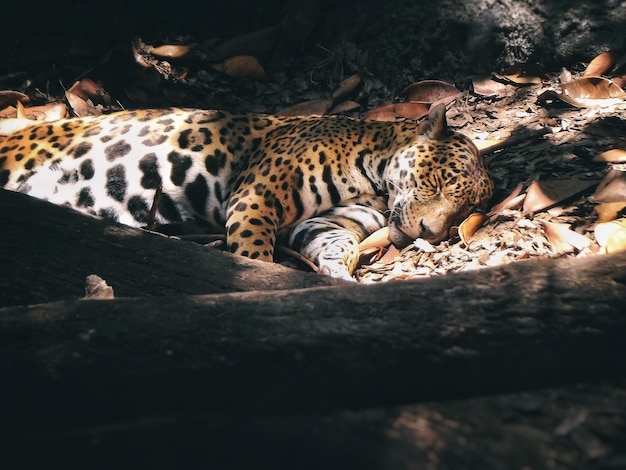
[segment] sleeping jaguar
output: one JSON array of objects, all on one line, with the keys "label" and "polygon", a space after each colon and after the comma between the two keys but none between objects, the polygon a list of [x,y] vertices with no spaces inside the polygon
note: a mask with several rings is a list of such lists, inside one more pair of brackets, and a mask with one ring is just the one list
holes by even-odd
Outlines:
[{"label": "sleeping jaguar", "polygon": [[493,185],[476,148],[469,138],[447,128],[444,105],[439,105],[419,124],[407,122],[366,122],[346,117],[284,117],[192,109],[122,111],[107,115],[36,124],[0,139],[0,186],[133,226],[146,226],[157,188],[162,191],[155,220],[159,224],[178,224],[192,220],[226,233],[227,249],[236,254],[267,261],[272,261],[277,234],[287,232],[289,245],[314,261],[323,273],[349,280],[357,262],[359,241],[388,223],[391,243],[402,247],[420,237],[436,244],[447,236],[452,225],[458,223],[474,209],[484,207],[492,195]]}]

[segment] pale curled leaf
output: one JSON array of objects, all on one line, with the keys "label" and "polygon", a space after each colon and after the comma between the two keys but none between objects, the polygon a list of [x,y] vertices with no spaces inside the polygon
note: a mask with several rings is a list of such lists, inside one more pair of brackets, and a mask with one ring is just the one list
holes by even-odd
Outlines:
[{"label": "pale curled leaf", "polygon": [[556,252],[561,253],[571,252],[574,247],[578,252],[589,246],[591,242],[590,239],[570,229],[568,224],[555,223],[542,220],[540,222],[549,241]]},{"label": "pale curled leaf", "polygon": [[85,291],[85,295],[83,299],[114,299],[114,292],[112,287],[107,284],[105,280],[100,277],[96,275],[92,274],[87,276],[86,280]]},{"label": "pale curled leaf", "polygon": [[[596,240],[601,247],[606,247],[609,242],[611,238],[610,238],[615,232],[626,229],[626,218],[623,218],[608,222],[597,223],[594,232]],[[622,237],[619,234],[618,237]]]},{"label": "pale curled leaf", "polygon": [[467,246],[470,239],[474,234],[483,224],[487,219],[487,215],[480,213],[474,213],[469,216],[459,225],[458,229],[458,233],[463,243]]},{"label": "pale curled leaf", "polygon": [[144,50],[149,53],[156,57],[164,59],[183,58],[196,48],[195,44],[180,45],[176,44],[165,44],[160,46],[154,47],[150,45],[145,45]]},{"label": "pale curled leaf", "polygon": [[390,227],[386,226],[379,229],[371,234],[360,242],[359,247],[359,251],[364,251],[371,248],[378,248],[385,247],[390,245],[389,236],[389,228]]}]

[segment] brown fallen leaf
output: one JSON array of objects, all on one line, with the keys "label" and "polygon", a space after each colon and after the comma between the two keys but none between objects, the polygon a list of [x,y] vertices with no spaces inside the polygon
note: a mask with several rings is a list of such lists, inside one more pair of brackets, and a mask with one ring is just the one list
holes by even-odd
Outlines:
[{"label": "brown fallen leaf", "polygon": [[266,80],[267,77],[263,68],[259,62],[255,57],[246,55],[237,56],[231,57],[218,64],[211,64],[214,69],[232,77],[239,78],[245,78],[257,80]]},{"label": "brown fallen leaf", "polygon": [[518,63],[510,67],[502,74],[493,73],[495,77],[501,80],[518,85],[541,84],[545,73],[537,64],[527,63]]},{"label": "brown fallen leaf", "polygon": [[570,82],[561,84],[559,90],[548,90],[539,95],[537,99],[539,103],[545,103],[556,100],[562,101],[576,107],[605,107],[623,102],[626,97],[626,93],[616,84],[610,80],[603,77],[583,77]]},{"label": "brown fallen leaf", "polygon": [[593,161],[603,161],[609,163],[626,163],[626,150],[622,149],[612,149],[601,153],[597,155],[593,158]]},{"label": "brown fallen leaf", "polygon": [[506,198],[499,203],[493,206],[491,210],[487,215],[490,216],[498,214],[507,209],[515,209],[520,207],[526,195],[521,193],[523,187],[523,183],[519,183]]},{"label": "brown fallen leaf", "polygon": [[342,81],[334,91],[331,95],[332,101],[337,102],[345,98],[351,94],[362,81],[361,75],[357,74],[353,74]]},{"label": "brown fallen leaf", "polygon": [[277,115],[284,116],[296,116],[319,115],[324,115],[332,104],[332,100],[328,99],[321,99],[317,100],[312,100],[289,106],[276,113]]},{"label": "brown fallen leaf", "polygon": [[538,181],[533,181],[528,187],[523,206],[523,212],[526,214],[541,211],[578,194],[579,193],[597,184],[597,181],[591,180],[582,180],[575,178],[570,179]]},{"label": "brown fallen leaf", "polygon": [[17,91],[9,90],[0,90],[0,110],[8,106],[14,106],[18,103],[28,104],[30,102],[30,98],[25,94]]},{"label": "brown fallen leaf", "polygon": [[612,69],[624,52],[620,49],[613,49],[600,53],[590,61],[583,74],[583,77],[588,77],[592,76],[596,77],[604,74]]},{"label": "brown fallen leaf", "polygon": [[379,229],[371,234],[360,242],[359,247],[359,251],[363,252],[364,251],[373,248],[379,248],[389,246],[391,242],[389,240],[389,228],[390,227],[386,226]]},{"label": "brown fallen leaf", "polygon": [[382,263],[390,263],[395,260],[395,259],[401,255],[401,252],[393,245],[389,245],[388,249],[387,250],[384,254],[378,261]]},{"label": "brown fallen leaf", "polygon": [[598,185],[598,186],[591,198],[593,202],[618,202],[626,200],[626,172],[625,172],[612,168],[607,173],[603,179]]},{"label": "brown fallen leaf", "polygon": [[360,104],[356,102],[347,100],[348,101],[343,101],[339,103],[330,110],[327,114],[338,114],[352,111],[356,110],[360,108]]},{"label": "brown fallen leaf", "polygon": [[501,96],[499,97],[507,96],[517,88],[513,85],[494,80],[489,77],[484,77],[482,78],[476,78],[472,80],[472,89],[475,94],[488,97],[491,96]]},{"label": "brown fallen leaf", "polygon": [[469,240],[475,233],[483,224],[487,219],[487,215],[480,213],[474,213],[469,216],[459,225],[458,230],[458,234],[465,245],[468,245]]},{"label": "brown fallen leaf", "polygon": [[365,120],[374,121],[393,121],[397,118],[420,119],[429,113],[429,105],[422,103],[416,103],[406,102],[404,103],[393,103],[375,108],[369,111],[365,114]]},{"label": "brown fallen leaf", "polygon": [[569,224],[555,223],[542,220],[540,222],[549,241],[552,246],[557,253],[566,253],[570,252],[574,249],[580,251],[592,244],[590,239],[570,229]]},{"label": "brown fallen leaf", "polygon": [[104,89],[101,84],[88,78],[85,78],[75,82],[65,94],[66,98],[75,114],[79,116],[99,115],[102,114],[102,104],[106,105],[110,105],[111,101],[111,97]]},{"label": "brown fallen leaf", "polygon": [[600,223],[614,220],[620,217],[626,216],[626,199],[625,201],[615,202],[602,203],[598,204],[593,208],[598,215],[598,220]]},{"label": "brown fallen leaf", "polygon": [[456,98],[462,95],[462,92],[453,85],[443,81],[435,80],[425,80],[411,84],[402,90],[398,95],[404,97],[408,102],[429,104],[440,103],[448,104]]}]

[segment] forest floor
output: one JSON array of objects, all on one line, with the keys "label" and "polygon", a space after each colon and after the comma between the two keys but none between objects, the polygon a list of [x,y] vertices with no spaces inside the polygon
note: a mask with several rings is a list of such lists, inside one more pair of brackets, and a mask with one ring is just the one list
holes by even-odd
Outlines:
[{"label": "forest floor", "polygon": [[[28,96],[31,105],[62,101],[75,111],[66,94],[77,80],[91,79],[100,84],[96,96],[89,97],[92,112],[148,107],[185,106],[275,113],[303,103],[305,111],[345,104],[343,113],[359,117],[381,106],[404,101],[401,90],[423,80],[441,80],[456,86],[462,94],[448,106],[448,125],[472,137],[479,145],[499,141],[500,148],[485,152],[485,160],[497,188],[492,207],[519,189],[518,203],[492,212],[465,242],[458,235],[434,247],[418,244],[375,263],[365,262],[355,274],[362,283],[425,277],[531,259],[594,256],[603,251],[594,233],[599,220],[597,187],[611,167],[606,162],[594,160],[601,153],[625,146],[624,99],[589,102],[576,106],[553,99],[542,101],[539,97],[548,90],[559,92],[569,73],[577,80],[598,53],[623,48],[626,1],[606,0],[600,2],[515,0],[395,2],[302,0],[257,2],[233,0],[216,5],[210,1],[200,6],[184,1],[169,9],[133,2],[111,1],[105,6],[70,1],[33,9],[30,17],[5,15],[13,20],[3,29],[9,39],[0,45],[0,90],[18,90]],[[395,433],[420,452],[425,468],[468,468],[462,458],[470,455],[477,468],[624,468],[624,446],[623,380],[612,384],[593,384],[456,401],[419,404],[417,419],[400,420],[384,437]],[[285,440],[319,442],[338,447],[346,441],[324,442],[325,432],[336,428],[362,440],[354,456],[371,447],[374,425],[353,433],[360,419],[354,411],[344,411],[350,426],[338,427],[333,419],[324,417]],[[196,45],[191,56],[158,57],[144,45]],[[516,64],[525,64],[534,80],[521,84],[492,78]],[[248,441],[269,445],[280,424],[278,417]],[[345,79],[358,75],[360,83],[335,103],[330,97]],[[214,425],[220,430],[238,426],[234,435],[249,427],[249,422],[230,424],[230,415]],[[529,201],[529,188],[540,186],[553,198]],[[244,67],[224,74],[229,58],[245,56]],[[616,78],[623,74],[623,56],[604,75]],[[391,446],[376,457],[393,464],[398,455]],[[471,415],[460,428],[458,441],[445,440],[467,413]],[[189,440],[180,445],[204,452],[204,442]],[[362,459],[368,468],[377,468],[369,450]],[[475,86],[487,82],[492,91],[478,93]],[[416,468],[409,460],[397,468]],[[537,73],[529,64],[537,64],[543,72]],[[180,53],[174,47],[163,55]],[[88,445],[98,445],[98,435]],[[452,452],[451,460],[440,456]]]},{"label": "forest floor", "polygon": [[[215,8],[211,4],[196,12],[184,3],[172,15],[161,10],[113,4],[107,15],[70,2],[51,13],[68,16],[77,9],[95,20],[91,22],[73,20],[72,34],[60,30],[48,38],[41,27],[29,36],[17,32],[0,69],[0,88],[24,91],[33,104],[64,101],[74,81],[89,78],[101,86],[91,99],[96,105],[83,112],[98,113],[123,108],[182,106],[263,112],[338,113],[361,117],[374,108],[405,100],[401,90],[421,80],[441,80],[454,85],[463,93],[449,106],[448,124],[480,143],[514,138],[517,143],[486,154],[486,163],[496,183],[495,205],[517,188],[523,196],[534,181],[549,185],[542,189],[558,193],[553,203],[538,209],[522,202],[490,216],[478,232],[462,242],[458,236],[435,247],[420,245],[387,256],[373,266],[369,257],[356,275],[363,282],[427,276],[539,257],[585,256],[601,251],[593,234],[598,218],[590,197],[611,166],[593,159],[606,150],[625,147],[624,100],[589,100],[580,108],[555,100],[541,103],[538,97],[547,90],[559,90],[567,69],[571,80],[580,77],[591,60],[601,52],[621,48],[626,11],[622,2],[526,2],[485,0],[478,2],[397,2],[381,7],[380,2],[329,2],[310,0],[256,4],[240,0]],[[530,83],[494,83],[498,87],[478,93],[474,85],[517,64],[538,77]],[[361,81],[338,100],[328,100],[343,80],[356,75]],[[192,53],[176,57],[181,52],[172,48],[159,57],[152,47],[161,45],[194,46]],[[567,240],[566,227],[587,238],[589,242]],[[603,73],[620,75],[623,56]],[[571,189],[570,193],[554,189],[554,185]],[[38,20],[53,23],[44,14]]]}]

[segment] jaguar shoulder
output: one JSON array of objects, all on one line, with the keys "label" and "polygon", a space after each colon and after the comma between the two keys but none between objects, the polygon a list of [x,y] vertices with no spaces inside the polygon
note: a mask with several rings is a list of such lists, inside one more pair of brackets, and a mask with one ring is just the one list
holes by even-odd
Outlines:
[{"label": "jaguar shoulder", "polygon": [[359,240],[388,223],[392,243],[403,246],[419,236],[435,244],[447,236],[449,228],[477,208],[485,208],[494,187],[477,149],[468,137],[447,128],[444,105],[434,107],[427,118],[418,124],[407,122],[366,122],[346,117],[284,117],[192,109],[140,110],[36,124],[0,139],[0,186],[134,226],[145,226],[157,187],[163,189],[155,221],[160,224],[181,223],[190,219],[225,231],[230,252],[271,262],[278,231],[290,230],[289,242],[331,275],[349,278],[357,260]]}]

